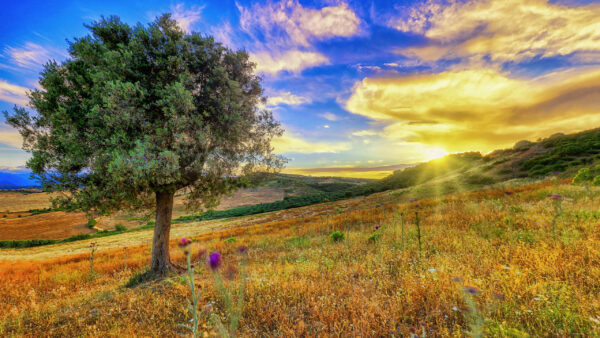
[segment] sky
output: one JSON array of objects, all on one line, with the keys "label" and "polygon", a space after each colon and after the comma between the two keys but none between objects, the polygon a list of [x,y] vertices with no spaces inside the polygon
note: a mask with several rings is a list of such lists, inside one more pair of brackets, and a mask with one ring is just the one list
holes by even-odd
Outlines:
[{"label": "sky", "polygon": [[[286,129],[284,135],[272,141],[275,151],[289,159],[285,172],[329,176],[381,177],[406,164],[422,162],[451,153],[470,151],[488,152],[495,149],[506,148],[523,139],[534,141],[558,132],[567,133],[600,127],[600,2],[571,0],[557,1],[532,0],[388,1],[152,1],[30,1],[3,1],[0,11],[0,112],[27,103],[26,91],[38,87],[39,73],[47,60],[66,60],[68,40],[89,34],[84,24],[98,20],[101,16],[118,15],[124,22],[147,24],[163,13],[170,12],[184,30],[211,35],[231,49],[248,51],[261,76],[268,99],[267,106]],[[5,121],[0,119],[0,168],[13,168],[25,165],[29,155],[21,149],[21,137]]]}]

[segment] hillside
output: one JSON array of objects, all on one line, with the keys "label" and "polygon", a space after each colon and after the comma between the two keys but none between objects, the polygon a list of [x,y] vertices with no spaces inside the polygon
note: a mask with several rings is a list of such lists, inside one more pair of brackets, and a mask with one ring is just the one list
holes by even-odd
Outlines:
[{"label": "hillside", "polygon": [[[600,261],[597,208],[600,191],[594,187],[590,193],[579,187],[546,181],[528,185],[515,182],[500,189],[471,192],[407,202],[402,195],[387,193],[230,220],[175,224],[172,233],[172,251],[175,261],[181,263],[184,256],[175,243],[179,237],[193,238],[192,253],[220,251],[223,256],[222,274],[227,287],[232,289],[240,283],[241,256],[235,249],[241,245],[249,246],[243,314],[238,336],[406,336],[415,331],[428,336],[465,336],[470,332],[484,332],[486,336],[595,336],[600,334],[600,300],[596,285],[600,274]],[[130,288],[123,286],[148,267],[150,254],[148,244],[153,231],[147,230],[98,239],[94,263],[95,275],[90,275],[90,241],[69,243],[33,249],[0,251],[0,306],[0,334],[4,336],[23,335],[74,336],[172,336],[186,333],[179,325],[191,319],[185,304],[190,292],[183,277],[176,276]],[[227,308],[220,298],[210,268],[197,267],[195,282],[201,291],[200,308],[227,319]],[[207,317],[202,317],[200,327],[207,336],[216,336],[215,329]],[[555,201],[547,194],[560,194],[561,221],[556,223]],[[336,243],[331,234],[335,229],[345,235]]]}]

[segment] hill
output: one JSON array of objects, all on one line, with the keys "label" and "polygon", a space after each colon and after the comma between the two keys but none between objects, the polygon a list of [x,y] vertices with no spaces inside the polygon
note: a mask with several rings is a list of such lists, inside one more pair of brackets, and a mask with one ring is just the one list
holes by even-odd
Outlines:
[{"label": "hill", "polygon": [[0,189],[12,189],[35,188],[39,188],[40,186],[39,182],[31,177],[31,172],[27,169],[18,167],[20,168],[0,168]]}]

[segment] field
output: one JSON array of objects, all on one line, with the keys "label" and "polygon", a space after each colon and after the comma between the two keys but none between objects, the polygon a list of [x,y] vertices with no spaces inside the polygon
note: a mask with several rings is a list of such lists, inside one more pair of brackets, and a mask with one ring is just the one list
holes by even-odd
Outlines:
[{"label": "field", "polygon": [[[224,261],[223,274],[232,278],[225,285],[237,284],[240,256],[235,249],[242,244],[249,246],[245,305],[238,336],[408,336],[412,331],[429,336],[462,336],[482,330],[490,336],[600,336],[600,218],[600,190],[569,185],[567,181],[546,181],[530,184],[517,182],[490,190],[459,193],[410,202],[414,195],[397,191],[376,194],[365,197],[246,217],[174,225],[172,255],[180,263],[184,257],[175,244],[177,237],[193,237],[192,251],[194,256],[203,249],[222,252]],[[99,250],[94,256],[95,277],[90,274],[89,241],[78,242],[21,250],[0,250],[0,336],[174,336],[186,333],[179,325],[191,319],[185,305],[190,293],[182,277],[174,276],[164,280],[125,287],[128,280],[148,267],[150,254],[148,242],[153,232],[149,230],[97,239]],[[201,264],[197,267],[196,282],[201,292],[201,307],[211,304],[213,312],[224,318],[224,305],[217,296],[210,270]],[[206,317],[200,324],[208,337],[216,333]],[[342,241],[333,242],[330,235],[337,229],[345,235]]]},{"label": "field", "polygon": [[[51,206],[49,199],[51,195],[44,193],[1,192],[0,197],[0,240],[58,239],[63,239],[76,235],[94,233],[95,231],[87,226],[87,219],[84,213],[69,213],[61,211],[49,212],[38,214],[29,211],[36,209],[45,209]],[[266,187],[260,187],[253,189],[244,189],[224,198],[216,210],[222,210],[236,207],[276,201],[283,199],[284,193],[282,189]],[[102,230],[112,230],[119,224],[130,228],[134,228],[143,224],[152,219],[153,214],[147,213],[134,214],[123,212],[111,216],[99,218],[95,228]],[[192,211],[186,209],[184,202],[184,195],[175,197],[173,216],[178,217],[192,213]]]}]

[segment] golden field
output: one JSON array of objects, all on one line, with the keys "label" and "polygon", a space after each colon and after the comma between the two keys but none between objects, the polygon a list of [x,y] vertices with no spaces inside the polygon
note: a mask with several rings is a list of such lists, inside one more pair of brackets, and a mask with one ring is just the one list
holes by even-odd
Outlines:
[{"label": "golden field", "polygon": [[[408,336],[411,331],[431,337],[464,335],[481,327],[488,336],[600,336],[600,191],[546,181],[530,184],[409,201],[416,196],[400,191],[377,194],[367,197],[229,220],[176,224],[172,230],[174,260],[181,263],[184,257],[175,244],[177,237],[193,237],[192,255],[204,249],[222,252],[224,261],[222,271],[236,283],[236,268],[241,260],[236,248],[242,244],[249,246],[247,286],[239,336]],[[151,231],[141,231],[97,239],[99,250],[95,255],[96,277],[90,276],[89,241],[18,250],[0,250],[0,336],[175,336],[188,333],[178,326],[191,318],[185,307],[189,290],[182,277],[177,276],[128,288],[124,286],[133,275],[145,270],[149,264]],[[210,270],[201,264],[196,268],[197,284],[202,295],[201,306],[212,303],[213,311],[223,315],[224,308],[215,291]],[[344,232],[345,240],[335,243],[329,236],[334,229]],[[206,319],[201,326],[207,336],[216,334]],[[560,199],[554,200],[547,194],[561,194]]]}]

